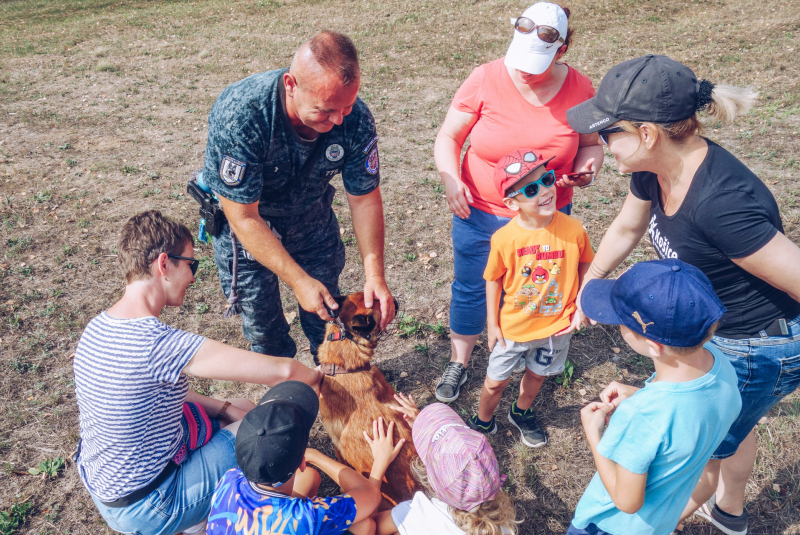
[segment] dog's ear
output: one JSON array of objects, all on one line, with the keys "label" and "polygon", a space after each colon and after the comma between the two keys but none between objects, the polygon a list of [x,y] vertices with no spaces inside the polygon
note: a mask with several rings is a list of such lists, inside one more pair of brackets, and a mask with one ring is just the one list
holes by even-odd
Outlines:
[{"label": "dog's ear", "polygon": [[339,306],[340,307],[341,307],[343,303],[347,300],[348,296],[344,295],[334,295],[333,298]]}]

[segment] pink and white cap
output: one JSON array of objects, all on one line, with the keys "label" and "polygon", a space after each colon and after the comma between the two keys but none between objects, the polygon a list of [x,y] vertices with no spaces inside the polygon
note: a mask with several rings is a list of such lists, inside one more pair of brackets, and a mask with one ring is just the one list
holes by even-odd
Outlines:
[{"label": "pink and white cap", "polygon": [[[560,41],[553,43],[546,43],[539,38],[536,31],[526,34],[514,30],[513,39],[505,56],[504,62],[506,66],[531,74],[540,74],[546,71],[557,51],[564,43]],[[545,2],[539,2],[526,9],[522,16],[530,19],[537,25],[543,25],[550,26],[556,29],[562,39],[566,39],[568,28],[568,19],[564,10],[556,4]],[[512,19],[512,23],[517,20]]]},{"label": "pink and white cap", "polygon": [[424,408],[415,420],[412,431],[413,442],[427,470],[430,484],[437,497],[449,505],[461,510],[470,511],[487,501],[493,500],[506,480],[506,475],[500,475],[498,463],[493,451],[485,436],[479,432],[470,429],[450,407],[441,403],[434,403]]}]

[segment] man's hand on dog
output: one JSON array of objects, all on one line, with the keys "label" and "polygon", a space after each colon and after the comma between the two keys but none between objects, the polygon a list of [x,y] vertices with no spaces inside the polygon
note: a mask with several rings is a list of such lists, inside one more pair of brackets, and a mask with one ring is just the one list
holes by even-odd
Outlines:
[{"label": "man's hand on dog", "polygon": [[365,431],[362,432],[372,451],[373,457],[373,471],[378,467],[384,471],[389,465],[396,458],[405,442],[404,437],[397,441],[397,445],[393,444],[394,422],[389,423],[388,428],[384,429],[384,421],[382,417],[373,421],[373,428],[372,432],[373,438]]},{"label": "man's hand on dog", "polygon": [[419,413],[420,412],[412,395],[407,396],[402,393],[398,393],[393,396],[398,403],[398,405],[391,405],[390,408],[401,413],[406,422],[412,427],[415,420]]},{"label": "man's hand on dog", "polygon": [[305,310],[316,314],[325,321],[333,321],[326,308],[325,305],[330,309],[338,309],[339,305],[333,298],[325,286],[320,281],[308,276],[301,281],[293,286],[294,293],[300,306]]},{"label": "man's hand on dog", "polygon": [[384,278],[375,276],[367,279],[364,286],[364,304],[366,308],[372,308],[375,300],[380,302],[381,319],[380,326],[381,331],[385,330],[386,326],[393,320],[396,312],[393,299]]}]

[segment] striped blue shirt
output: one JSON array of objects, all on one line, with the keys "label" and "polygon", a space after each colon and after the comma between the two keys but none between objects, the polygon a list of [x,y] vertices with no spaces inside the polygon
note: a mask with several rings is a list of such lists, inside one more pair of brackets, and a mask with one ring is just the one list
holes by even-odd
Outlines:
[{"label": "striped blue shirt", "polygon": [[183,405],[188,389],[187,379],[181,372],[205,339],[200,336],[171,328],[154,317],[131,319],[115,319],[104,312],[91,321],[82,334],[74,358],[76,396],[80,413],[81,448],[77,464],[81,481],[99,499],[106,502],[113,501],[145,486],[155,479],[180,447],[182,436],[181,418]]}]

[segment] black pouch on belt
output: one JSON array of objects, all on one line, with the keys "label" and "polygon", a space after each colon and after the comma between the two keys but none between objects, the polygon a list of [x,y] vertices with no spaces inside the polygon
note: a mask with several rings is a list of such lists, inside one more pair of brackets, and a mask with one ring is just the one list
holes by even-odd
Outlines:
[{"label": "black pouch on belt", "polygon": [[199,216],[205,220],[205,229],[211,236],[216,237],[219,233],[226,220],[224,213],[218,201],[211,195],[200,188],[193,177],[187,184],[187,191],[200,205]]}]

